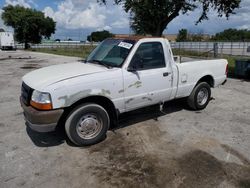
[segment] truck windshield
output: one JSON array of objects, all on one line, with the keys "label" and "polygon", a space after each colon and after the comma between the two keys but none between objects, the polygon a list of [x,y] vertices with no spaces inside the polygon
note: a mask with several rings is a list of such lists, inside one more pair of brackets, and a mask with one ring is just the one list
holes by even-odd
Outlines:
[{"label": "truck windshield", "polygon": [[135,43],[135,41],[133,40],[113,39],[105,39],[100,45],[96,47],[88,57],[87,60],[87,62],[93,63],[97,63],[104,66],[109,67],[121,67],[124,61],[127,57],[129,53],[133,47]]}]

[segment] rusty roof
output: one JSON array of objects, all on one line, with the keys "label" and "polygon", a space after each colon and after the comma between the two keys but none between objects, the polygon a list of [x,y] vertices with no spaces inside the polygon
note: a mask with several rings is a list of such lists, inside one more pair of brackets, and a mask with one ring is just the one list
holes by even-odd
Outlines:
[{"label": "rusty roof", "polygon": [[161,37],[151,36],[147,36],[133,35],[123,35],[125,36],[121,35],[118,35],[113,37],[114,39],[118,39],[129,40],[133,40],[137,41],[141,39],[148,38],[164,38],[166,37]]}]

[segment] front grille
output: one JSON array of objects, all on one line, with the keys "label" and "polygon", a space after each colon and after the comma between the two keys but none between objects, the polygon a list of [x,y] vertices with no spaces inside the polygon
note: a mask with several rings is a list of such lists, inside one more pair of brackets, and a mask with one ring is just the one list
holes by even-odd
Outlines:
[{"label": "front grille", "polygon": [[21,97],[23,101],[26,105],[30,105],[31,96],[33,91],[33,89],[31,88],[23,82],[22,84],[21,91]]}]

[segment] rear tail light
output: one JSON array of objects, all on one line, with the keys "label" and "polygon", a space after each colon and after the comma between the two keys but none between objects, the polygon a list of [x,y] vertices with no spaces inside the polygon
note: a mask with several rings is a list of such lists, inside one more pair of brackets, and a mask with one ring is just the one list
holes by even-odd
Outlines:
[{"label": "rear tail light", "polygon": [[228,73],[228,65],[227,63],[226,68],[225,74],[227,77]]}]

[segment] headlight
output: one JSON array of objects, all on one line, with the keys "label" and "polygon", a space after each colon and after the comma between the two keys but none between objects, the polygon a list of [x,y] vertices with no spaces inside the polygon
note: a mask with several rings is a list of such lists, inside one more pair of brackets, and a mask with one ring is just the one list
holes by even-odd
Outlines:
[{"label": "headlight", "polygon": [[52,105],[51,98],[49,93],[39,92],[41,91],[34,90],[32,94],[31,101],[31,105],[36,108],[42,110],[50,110],[52,109]]}]

